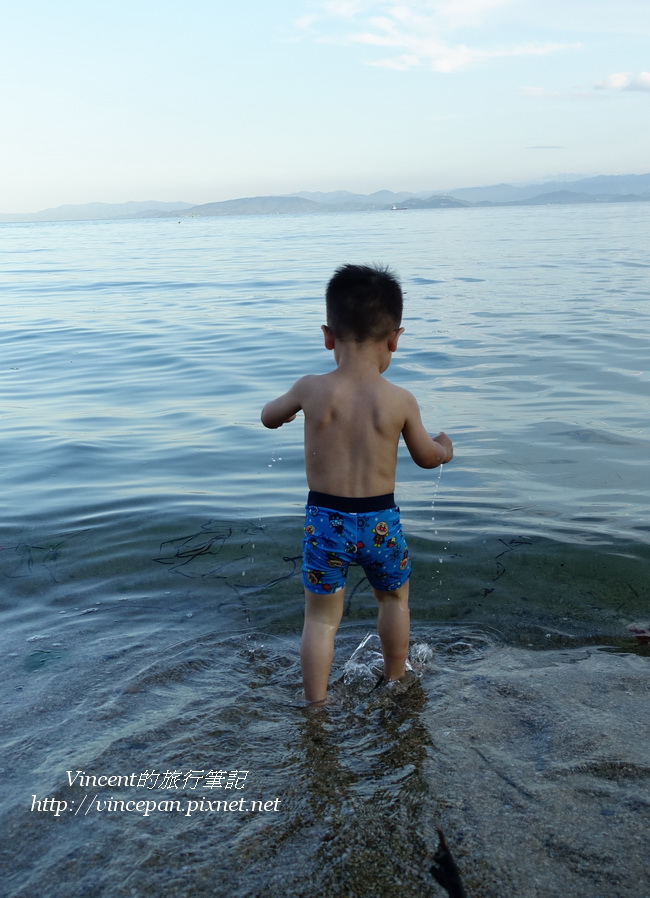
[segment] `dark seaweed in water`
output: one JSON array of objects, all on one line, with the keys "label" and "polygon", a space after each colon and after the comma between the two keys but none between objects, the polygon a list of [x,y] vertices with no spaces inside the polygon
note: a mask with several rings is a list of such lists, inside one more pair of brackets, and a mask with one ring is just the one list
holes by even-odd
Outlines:
[{"label": "dark seaweed in water", "polygon": [[449,848],[445,840],[443,831],[438,827],[439,844],[434,856],[434,861],[430,871],[436,880],[447,892],[450,898],[466,898],[466,894],[457,865]]}]

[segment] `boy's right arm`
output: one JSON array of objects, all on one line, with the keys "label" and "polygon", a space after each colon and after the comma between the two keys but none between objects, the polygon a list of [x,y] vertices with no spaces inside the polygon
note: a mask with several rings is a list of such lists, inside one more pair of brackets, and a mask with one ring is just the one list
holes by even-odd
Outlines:
[{"label": "boy's right arm", "polygon": [[419,407],[413,395],[407,392],[408,399],[406,405],[406,419],[402,432],[403,437],[411,456],[417,465],[424,468],[434,468],[453,460],[453,447],[451,439],[443,432],[439,433],[436,437],[431,437],[426,430],[422,422]]},{"label": "boy's right arm", "polygon": [[261,420],[265,427],[275,429],[295,419],[298,412],[302,409],[301,392],[300,387],[301,383],[300,379],[291,387],[289,391],[276,399],[269,402],[264,406],[261,415]]}]

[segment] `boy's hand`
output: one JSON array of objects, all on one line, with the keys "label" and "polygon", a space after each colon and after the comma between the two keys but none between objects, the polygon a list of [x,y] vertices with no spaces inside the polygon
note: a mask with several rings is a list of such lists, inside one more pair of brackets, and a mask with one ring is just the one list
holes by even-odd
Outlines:
[{"label": "boy's hand", "polygon": [[436,436],[432,438],[434,442],[438,443],[446,452],[447,456],[442,463],[445,464],[452,460],[453,456],[453,445],[451,440],[443,431]]},{"label": "boy's hand", "polygon": [[286,424],[291,422],[295,420],[298,414],[294,414],[289,417],[283,420],[275,421],[272,423],[265,423],[269,419],[262,418],[263,422],[268,427],[271,429],[277,429]]},{"label": "boy's hand", "polygon": [[300,383],[306,379],[302,378],[285,394],[267,403],[264,407],[261,414],[261,420],[265,427],[272,429],[276,429],[285,424],[293,421],[302,407],[302,401],[300,393]]}]

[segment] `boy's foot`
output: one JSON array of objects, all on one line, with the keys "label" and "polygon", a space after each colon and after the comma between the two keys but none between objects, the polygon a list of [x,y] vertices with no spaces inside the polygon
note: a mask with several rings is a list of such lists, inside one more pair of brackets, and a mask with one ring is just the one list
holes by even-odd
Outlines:
[{"label": "boy's foot", "polygon": [[409,688],[419,679],[407,662],[407,668],[404,674],[399,678],[388,680],[382,675],[375,684],[371,691],[383,687],[398,692],[402,692]]}]

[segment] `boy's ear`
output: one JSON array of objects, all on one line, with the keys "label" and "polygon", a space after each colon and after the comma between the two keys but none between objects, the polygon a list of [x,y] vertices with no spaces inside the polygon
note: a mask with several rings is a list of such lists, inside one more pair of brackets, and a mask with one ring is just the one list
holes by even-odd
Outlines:
[{"label": "boy's ear", "polygon": [[325,348],[329,350],[333,350],[335,345],[335,339],[333,334],[330,329],[327,325],[320,326],[324,336],[324,342]]},{"label": "boy's ear", "polygon": [[399,338],[404,331],[404,327],[400,327],[402,328],[397,329],[390,334],[388,341],[388,347],[391,352],[395,352],[396,351]]}]

